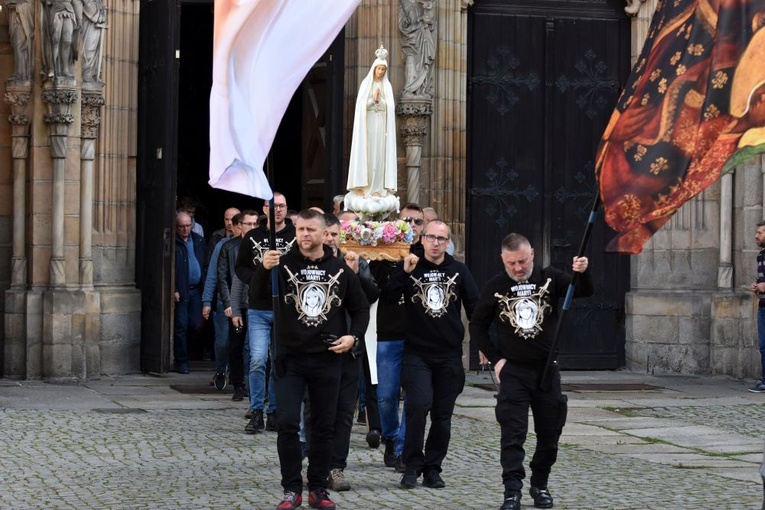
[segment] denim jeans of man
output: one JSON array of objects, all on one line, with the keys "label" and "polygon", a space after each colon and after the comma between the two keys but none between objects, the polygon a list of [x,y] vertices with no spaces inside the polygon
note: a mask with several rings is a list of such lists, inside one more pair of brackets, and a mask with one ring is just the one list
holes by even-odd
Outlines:
[{"label": "denim jeans of man", "polygon": [[274,413],[277,399],[274,380],[274,370],[271,371],[270,380],[268,386],[268,404],[267,409],[264,404],[266,393],[266,366],[268,361],[273,320],[273,311],[267,310],[249,309],[247,323],[250,361],[248,378],[249,382],[250,408],[254,410],[264,410],[268,413]]},{"label": "denim jeans of man", "polygon": [[[451,420],[456,400],[464,388],[465,376],[461,358],[442,358],[426,357],[411,353],[405,353],[402,368],[402,382],[406,395],[406,433],[402,457],[408,471],[412,470],[421,473],[433,470],[441,473],[441,465],[447,453],[451,432]],[[425,441],[425,427],[429,414],[431,425]]]},{"label": "denim jeans of man", "polygon": [[764,384],[765,382],[765,307],[760,307],[757,314],[758,322],[758,344],[759,350],[761,357],[761,366],[762,370],[761,379]]},{"label": "denim jeans of man", "polygon": [[396,440],[396,455],[401,455],[403,448],[403,440],[405,436],[405,413],[399,418],[399,401],[401,382],[401,376],[404,348],[404,340],[395,340],[378,342],[377,347],[377,368],[378,374],[377,397],[381,426],[381,434],[384,440]]},{"label": "denim jeans of man", "polygon": [[176,367],[188,366],[189,341],[197,331],[202,323],[202,289],[198,286],[189,290],[188,296],[188,300],[175,303],[174,318],[174,355]]},{"label": "denim jeans of man", "polygon": [[506,363],[500,374],[501,383],[495,410],[496,417],[501,429],[501,447],[500,458],[505,495],[520,491],[525,473],[523,465],[524,455],[524,446],[528,429],[528,411],[530,406],[534,419],[534,428],[536,436],[536,445],[535,452],[529,464],[532,473],[530,481],[532,487],[546,487],[551,469],[557,458],[558,443],[567,415],[567,397],[561,394],[560,375],[555,367],[548,376],[552,377],[550,387],[547,391],[542,390],[540,381],[544,367],[544,362],[533,366]]},{"label": "denim jeans of man", "polygon": [[281,471],[281,483],[284,491],[302,492],[303,484],[301,472],[302,464],[302,454],[299,436],[299,429],[301,406],[306,389],[311,403],[310,417],[307,418],[311,432],[307,474],[309,490],[314,490],[326,487],[333,442],[333,437],[341,370],[341,356],[328,351],[321,354],[285,355],[283,362],[284,372],[279,379],[276,390],[279,403],[276,413],[278,426],[277,448]]},{"label": "denim jeans of man", "polygon": [[214,343],[214,347],[216,367],[216,372],[225,374],[228,363],[229,329],[229,320],[224,311],[222,302],[219,299],[216,305],[216,309],[213,314],[213,321],[215,338]]}]

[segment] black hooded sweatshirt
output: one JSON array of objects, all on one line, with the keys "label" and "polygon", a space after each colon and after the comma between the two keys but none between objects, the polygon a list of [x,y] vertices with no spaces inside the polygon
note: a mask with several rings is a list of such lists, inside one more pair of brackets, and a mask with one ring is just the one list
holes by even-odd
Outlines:
[{"label": "black hooded sweatshirt", "polygon": [[[264,219],[259,226],[249,231],[244,237],[240,245],[235,268],[235,273],[240,280],[249,285],[248,298],[248,308],[262,310],[272,310],[271,284],[269,279],[267,283],[268,287],[265,293],[261,294],[253,288],[253,279],[256,268],[261,264],[263,255],[270,249],[269,230]],[[290,219],[286,218],[284,227],[275,233],[276,250],[283,254],[287,253],[293,246],[295,238],[295,228]]]},{"label": "black hooded sweatshirt", "polygon": [[[528,365],[543,365],[548,356],[556,325],[558,303],[565,298],[572,276],[555,268],[549,267],[543,269],[535,268],[526,283],[516,283],[504,270],[486,283],[470,323],[470,338],[494,365],[504,357],[509,363]],[[573,297],[591,296],[594,290],[589,271],[585,271],[579,278]],[[496,328],[497,345],[490,340],[489,329],[493,323]]]},{"label": "black hooded sweatshirt", "polygon": [[462,356],[462,343],[465,332],[461,317],[461,309],[463,305],[469,319],[479,298],[479,291],[471,274],[466,266],[446,253],[443,262],[437,266],[422,256],[410,275],[403,270],[403,262],[398,263],[392,272],[389,280],[381,292],[380,302],[397,303],[403,294],[406,313],[406,327],[404,333],[404,350],[429,358],[458,358]]},{"label": "black hooded sweatshirt", "polygon": [[[334,256],[330,248],[324,245],[324,255],[316,261],[303,257],[296,243],[288,252],[279,258],[278,272],[280,303],[278,314],[278,350],[281,354],[316,354],[328,351],[321,335],[329,334],[339,337],[350,334],[362,341],[369,321],[369,305],[358,278],[344,261]],[[270,271],[259,264],[256,269],[250,289],[251,295],[254,289],[259,300],[265,294],[270,294]],[[346,319],[346,312],[350,320],[350,326]]]}]

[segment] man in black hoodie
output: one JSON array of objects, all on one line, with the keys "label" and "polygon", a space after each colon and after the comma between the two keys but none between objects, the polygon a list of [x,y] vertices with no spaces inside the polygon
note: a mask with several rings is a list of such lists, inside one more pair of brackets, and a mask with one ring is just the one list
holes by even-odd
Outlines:
[{"label": "man in black hoodie", "polygon": [[[442,462],[446,455],[450,439],[451,419],[456,399],[464,387],[465,375],[462,363],[462,343],[465,331],[461,318],[461,309],[463,305],[469,318],[478,299],[478,289],[467,267],[446,253],[450,237],[449,227],[441,221],[435,220],[427,225],[422,236],[424,255],[422,259],[412,253],[396,266],[381,293],[381,302],[395,303],[404,296],[407,322],[404,337],[404,354],[402,370],[402,381],[406,396],[406,429],[402,459],[407,468],[399,485],[407,490],[416,486],[419,475],[423,474],[423,486],[440,489],[446,485],[440,475]],[[428,413],[430,413],[431,427],[425,444],[425,427]]]},{"label": "man in black hoodie", "polygon": [[[565,298],[572,276],[550,266],[544,269],[534,268],[534,251],[526,237],[512,232],[502,242],[501,257],[505,270],[488,281],[483,290],[470,324],[471,340],[475,341],[483,354],[493,365],[497,381],[501,381],[496,407],[496,416],[501,428],[501,463],[503,471],[504,495],[502,510],[520,510],[522,482],[525,472],[523,467],[524,451],[523,447],[528,430],[528,409],[532,409],[537,442],[535,453],[531,462],[530,494],[536,508],[552,508],[554,503],[547,487],[550,471],[557,458],[558,441],[567,416],[567,397],[561,394],[560,375],[556,365],[551,366],[548,375],[550,383],[545,390],[541,380],[553,339],[557,316],[556,311],[559,300]],[[586,257],[574,257],[572,271],[582,274],[573,297],[590,296],[593,290]],[[490,340],[489,331],[492,324],[496,327],[496,345]]]},{"label": "man in black hoodie", "polygon": [[310,426],[312,433],[307,474],[310,506],[326,510],[336,509],[326,491],[342,366],[342,355],[357,347],[365,332],[369,321],[369,306],[358,278],[344,261],[334,256],[331,249],[323,244],[326,227],[324,216],[316,211],[304,210],[298,216],[296,223],[296,244],[285,256],[274,250],[266,252],[253,277],[253,286],[259,294],[268,290],[269,270],[278,266],[280,304],[278,314],[277,356],[273,362],[277,377],[277,413],[278,429],[277,448],[280,462],[284,497],[277,510],[292,510],[302,505],[301,447],[298,434],[302,399],[307,389],[311,404]]},{"label": "man in black hoodie", "polygon": [[[272,371],[268,386],[266,382],[266,367],[269,356],[273,319],[272,302],[269,279],[265,284],[269,286],[261,295],[252,283],[255,270],[260,264],[264,253],[270,249],[277,249],[281,254],[288,252],[294,243],[295,229],[290,220],[286,218],[287,206],[286,198],[282,193],[274,192],[275,247],[270,247],[269,202],[265,202],[263,208],[266,218],[262,224],[247,233],[240,245],[235,266],[236,276],[249,285],[249,293],[247,319],[247,334],[250,357],[248,378],[249,384],[251,419],[245,427],[245,432],[251,434],[259,433],[263,428],[270,431],[276,431],[275,414],[277,403],[274,380]],[[268,390],[268,407],[265,408],[266,387]],[[264,410],[267,418],[264,423]]]}]

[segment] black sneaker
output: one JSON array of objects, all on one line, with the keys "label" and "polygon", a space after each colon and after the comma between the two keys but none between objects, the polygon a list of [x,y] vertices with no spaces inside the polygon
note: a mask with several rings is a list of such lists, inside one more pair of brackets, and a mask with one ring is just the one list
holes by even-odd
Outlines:
[{"label": "black sneaker", "polygon": [[444,488],[446,484],[439,474],[435,469],[432,469],[427,471],[424,475],[422,484],[426,487],[437,489]]},{"label": "black sneaker", "polygon": [[500,508],[500,510],[521,510],[521,503],[520,505],[521,495],[519,494],[514,494],[509,496],[505,499],[503,504]]},{"label": "black sneaker", "polygon": [[395,445],[395,441],[391,439],[384,439],[385,446],[384,457],[384,465],[387,467],[394,467],[396,464]]},{"label": "black sneaker", "polygon": [[404,489],[411,489],[417,487],[418,478],[418,474],[414,471],[407,471],[403,476],[400,482],[400,487]]},{"label": "black sneaker", "polygon": [[265,430],[272,432],[278,432],[278,427],[276,418],[275,413],[267,413],[266,418]]},{"label": "black sneaker", "polygon": [[381,438],[381,432],[376,429],[371,429],[366,436],[366,440],[370,448],[376,449],[380,446]]},{"label": "black sneaker", "polygon": [[242,386],[235,386],[234,391],[234,393],[232,397],[232,401],[242,401],[244,398],[245,392],[245,388]]},{"label": "black sneaker", "polygon": [[552,497],[546,487],[534,487],[532,486],[529,491],[530,495],[534,501],[534,506],[537,508],[551,508],[555,505]]},{"label": "black sneaker", "polygon": [[400,455],[396,457],[396,462],[394,467],[396,472],[403,473],[407,472],[406,471],[406,464],[404,463],[401,455]]},{"label": "black sneaker", "polygon": [[248,423],[245,428],[245,432],[249,434],[254,434],[260,432],[264,427],[263,414],[263,410],[254,410],[252,417]]},{"label": "black sneaker", "polygon": [[214,377],[213,381],[214,385],[217,390],[221,390],[225,389],[227,382],[225,373],[221,372],[217,372]]}]

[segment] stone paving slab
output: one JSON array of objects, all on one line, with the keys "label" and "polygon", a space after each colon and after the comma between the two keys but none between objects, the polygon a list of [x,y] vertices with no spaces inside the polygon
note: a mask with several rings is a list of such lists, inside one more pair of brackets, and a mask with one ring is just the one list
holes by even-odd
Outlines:
[{"label": "stone paving slab", "polygon": [[[84,509],[273,508],[280,498],[279,468],[276,456],[276,434],[266,432],[252,436],[243,433],[245,404],[231,402],[229,394],[184,395],[167,389],[172,384],[206,382],[212,374],[208,372],[191,376],[137,377],[87,383],[87,387],[0,382],[0,399],[3,446],[0,450],[0,507],[18,509]],[[678,395],[672,406],[661,408],[640,407],[635,395],[596,394],[569,394],[572,411],[564,431],[559,458],[549,481],[558,509],[759,509],[763,499],[758,470],[762,447],[763,399],[733,399],[734,405],[726,405],[725,399],[709,396],[733,392],[736,385],[729,380],[692,378],[680,380],[688,390],[671,389]],[[340,509],[473,509],[498,508],[502,501],[501,470],[499,464],[499,428],[494,420],[492,392],[467,387],[460,400],[453,420],[451,449],[443,465],[447,489],[437,490],[420,487],[410,491],[398,489],[400,475],[382,466],[382,449],[370,450],[365,443],[365,427],[354,426],[347,475],[354,489],[331,495]],[[707,438],[737,436],[758,447],[755,454],[704,456],[714,444],[686,447],[650,442],[627,432],[637,429],[654,435],[657,429],[645,425],[652,412],[683,425],[679,429],[716,431]],[[618,372],[587,375],[590,380],[628,381]],[[675,380],[639,377],[634,381],[667,386]],[[536,441],[530,432],[526,446],[528,463]],[[600,419],[610,418],[620,423],[619,428],[599,425]],[[613,409],[627,409],[647,416],[622,416]],[[533,508],[527,493],[523,498],[524,509]],[[581,374],[564,375],[564,379],[583,380]],[[688,466],[678,467],[677,460],[685,458]],[[636,420],[622,430],[622,421]]]}]

